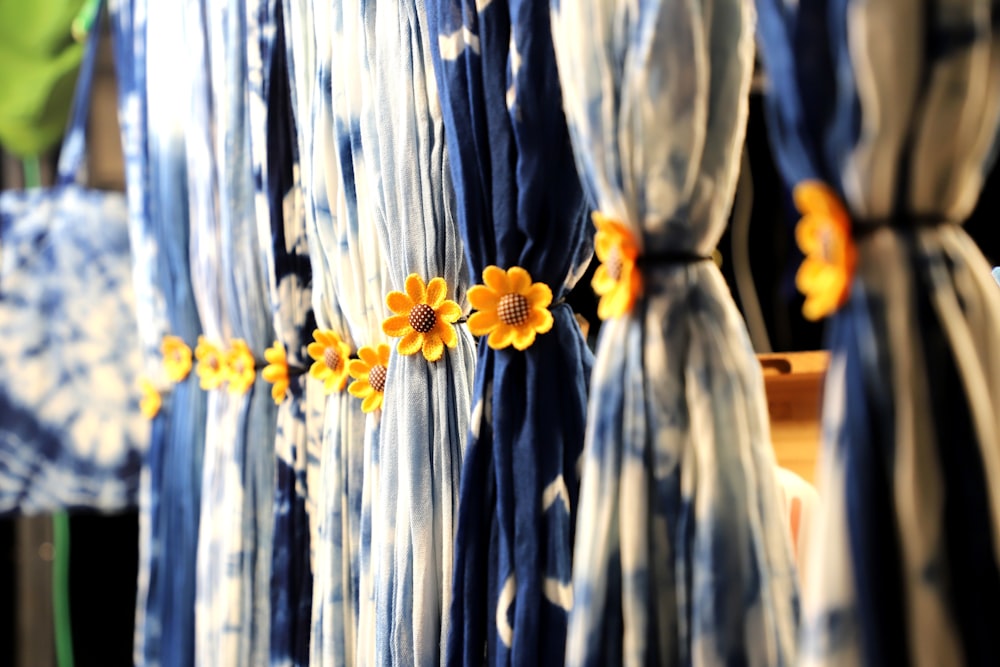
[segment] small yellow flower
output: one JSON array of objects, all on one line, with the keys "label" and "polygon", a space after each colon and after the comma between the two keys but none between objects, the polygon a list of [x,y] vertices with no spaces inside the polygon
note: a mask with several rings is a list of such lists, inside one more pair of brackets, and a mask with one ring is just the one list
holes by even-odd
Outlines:
[{"label": "small yellow flower", "polygon": [[595,252],[601,264],[596,270],[592,282],[593,289],[600,298],[597,315],[603,320],[619,317],[631,311],[635,301],[642,292],[642,276],[636,266],[639,250],[631,231],[623,224],[595,211],[591,216],[596,227],[595,244]]},{"label": "small yellow flower", "polygon": [[218,388],[227,379],[222,351],[215,345],[206,340],[203,336],[199,336],[198,343],[195,350],[195,357],[198,361],[197,372],[200,379],[200,387],[204,390],[210,390]]},{"label": "small yellow flower", "polygon": [[161,352],[163,359],[164,370],[167,377],[173,383],[181,382],[187,378],[192,367],[192,351],[180,337],[169,335],[163,338],[161,345]]},{"label": "small yellow flower", "polygon": [[139,379],[139,387],[141,392],[140,407],[140,411],[144,417],[151,420],[156,417],[162,405],[162,399],[160,394],[151,381],[144,377]]},{"label": "small yellow flower", "polygon": [[397,346],[397,351],[404,356],[412,355],[421,350],[426,360],[433,362],[441,358],[445,346],[455,348],[457,344],[457,334],[453,325],[463,314],[456,301],[446,300],[447,286],[443,278],[435,277],[426,286],[418,274],[410,274],[405,281],[406,293],[394,291],[387,294],[386,303],[394,315],[383,321],[382,328],[386,335],[401,339]]},{"label": "small yellow flower", "polygon": [[825,184],[815,181],[806,181],[796,186],[793,194],[796,206],[803,216],[797,224],[795,232],[797,244],[806,257],[796,273],[796,286],[806,297],[802,314],[809,320],[816,321],[833,313],[845,303],[850,293],[850,285],[857,262],[857,251],[851,236],[851,225],[849,216],[836,194]]},{"label": "small yellow flower", "polygon": [[230,349],[226,354],[226,374],[229,392],[235,394],[244,394],[253,386],[255,379],[255,361],[253,355],[246,342],[240,339],[234,340]]},{"label": "small yellow flower", "polygon": [[275,341],[272,347],[265,350],[265,358],[268,363],[262,371],[262,378],[272,384],[271,394],[275,404],[280,405],[283,401],[289,386],[289,375],[287,359],[285,348],[279,341]]},{"label": "small yellow flower", "polygon": [[390,353],[390,347],[385,344],[381,344],[376,348],[365,346],[359,349],[358,354],[360,358],[351,361],[349,368],[350,375],[355,379],[350,385],[348,389],[352,396],[363,399],[362,406],[363,413],[369,413],[379,409],[382,405]]},{"label": "small yellow flower", "polygon": [[470,303],[478,311],[469,318],[469,329],[472,334],[478,336],[488,335],[488,346],[497,350],[513,345],[517,350],[524,350],[533,344],[536,334],[543,334],[549,331],[553,324],[553,317],[548,308],[552,301],[552,292],[545,283],[533,283],[530,274],[522,267],[513,267],[506,271],[496,266],[488,266],[483,272],[484,285],[473,286],[468,293]]},{"label": "small yellow flower", "polygon": [[337,333],[331,330],[315,330],[313,336],[315,341],[309,344],[307,350],[311,358],[315,360],[311,367],[309,372],[312,377],[323,382],[325,394],[329,394],[335,391],[342,391],[346,385],[348,374],[348,362],[350,355],[350,348]]}]

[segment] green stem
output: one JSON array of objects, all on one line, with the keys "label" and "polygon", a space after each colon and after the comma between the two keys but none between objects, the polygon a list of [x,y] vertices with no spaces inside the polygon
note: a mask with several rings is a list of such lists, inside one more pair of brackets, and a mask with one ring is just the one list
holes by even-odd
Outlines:
[{"label": "green stem", "polygon": [[74,663],[69,598],[70,527],[67,512],[58,512],[53,515],[53,535],[54,547],[53,570],[53,601],[56,651],[57,667],[73,667]]}]

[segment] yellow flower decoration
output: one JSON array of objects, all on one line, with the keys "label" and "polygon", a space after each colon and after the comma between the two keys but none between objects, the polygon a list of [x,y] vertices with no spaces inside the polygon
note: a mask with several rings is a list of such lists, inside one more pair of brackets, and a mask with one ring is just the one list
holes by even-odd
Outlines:
[{"label": "yellow flower decoration", "polygon": [[361,408],[364,413],[369,413],[379,409],[382,405],[390,353],[390,347],[385,344],[381,344],[376,348],[365,346],[359,349],[358,354],[360,358],[351,361],[349,367],[350,375],[355,379],[350,385],[348,389],[352,396],[363,399]]},{"label": "yellow flower decoration", "polygon": [[237,394],[244,394],[253,386],[255,379],[255,361],[253,355],[246,342],[240,339],[233,340],[231,349],[226,354],[226,376],[230,393]]},{"label": "yellow flower decoration", "polygon": [[315,360],[311,367],[309,372],[312,377],[323,382],[325,394],[329,394],[335,391],[342,391],[346,385],[348,374],[348,362],[350,355],[350,347],[340,337],[337,333],[331,330],[315,330],[313,336],[315,341],[309,344],[307,350],[311,358]]},{"label": "yellow flower decoration", "polygon": [[265,350],[265,358],[268,363],[262,371],[262,376],[264,380],[272,384],[271,394],[275,404],[280,405],[283,401],[289,386],[289,373],[286,352],[284,347],[279,341],[275,341],[272,347]]},{"label": "yellow flower decoration", "polygon": [[162,399],[160,393],[149,379],[143,377],[139,379],[139,387],[141,392],[140,405],[140,411],[144,417],[151,420],[157,415],[162,405]]},{"label": "yellow flower decoration", "polygon": [[619,317],[631,311],[635,301],[642,291],[642,276],[636,266],[639,250],[631,231],[623,224],[595,211],[591,216],[596,227],[595,244],[595,252],[601,264],[596,270],[592,282],[593,289],[600,298],[598,306],[598,316],[603,320]]},{"label": "yellow flower decoration", "polygon": [[206,340],[203,336],[199,336],[198,343],[195,350],[195,357],[198,361],[197,372],[200,379],[200,387],[204,390],[216,389],[226,381],[227,377],[222,351],[215,345]]},{"label": "yellow flower decoration", "polygon": [[433,362],[441,358],[445,346],[455,348],[457,344],[457,334],[453,325],[463,314],[456,301],[446,300],[447,285],[443,278],[435,277],[426,286],[418,274],[410,274],[405,281],[406,293],[394,291],[387,294],[386,303],[394,315],[383,321],[382,328],[386,335],[401,339],[397,346],[397,351],[404,356],[412,355],[421,350],[426,360]]},{"label": "yellow flower decoration", "polygon": [[803,216],[797,224],[795,232],[797,244],[806,257],[796,273],[796,286],[806,297],[802,313],[807,319],[815,321],[830,315],[845,303],[849,295],[850,285],[857,262],[857,251],[851,236],[851,223],[847,212],[834,192],[825,184],[814,181],[806,181],[796,186],[793,194],[796,206]]},{"label": "yellow flower decoration", "polygon": [[163,338],[161,345],[161,352],[163,359],[164,370],[167,377],[173,383],[181,382],[187,378],[192,368],[192,352],[190,348],[180,337],[169,335]]},{"label": "yellow flower decoration", "polygon": [[548,308],[552,301],[552,292],[545,283],[533,283],[530,274],[522,267],[512,267],[506,271],[496,266],[488,266],[483,272],[484,285],[473,286],[468,293],[470,303],[478,311],[469,318],[469,329],[472,334],[478,336],[489,335],[487,343],[492,349],[501,350],[513,344],[516,349],[523,351],[533,344],[537,334],[543,334],[549,331],[553,324],[553,317]]}]

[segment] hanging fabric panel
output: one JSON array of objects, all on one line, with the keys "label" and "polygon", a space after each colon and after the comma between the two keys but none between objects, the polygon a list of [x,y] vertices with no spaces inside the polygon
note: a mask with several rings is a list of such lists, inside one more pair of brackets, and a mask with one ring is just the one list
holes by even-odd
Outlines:
[{"label": "hanging fabric panel", "polygon": [[1000,619],[1000,443],[1000,297],[983,256],[960,226],[973,208],[995,156],[1000,98],[1000,40],[997,5],[989,0],[848,2],[844,0],[809,0],[795,4],[759,0],[761,48],[770,84],[768,99],[770,129],[777,162],[803,216],[795,233],[806,256],[796,281],[806,295],[806,316],[832,316],[827,332],[831,358],[824,391],[823,442],[819,479],[821,503],[810,551],[803,607],[802,665],[996,664],[1000,655],[995,635]]},{"label": "hanging fabric panel", "polygon": [[569,129],[581,175],[598,203],[596,249],[603,263],[595,276],[604,318],[594,371],[573,566],[573,602],[567,640],[568,665],[712,665],[716,664],[787,665],[794,660],[797,600],[794,564],[777,488],[762,375],[743,322],[711,254],[721,236],[732,200],[747,114],[747,97],[753,61],[753,10],[740,0],[713,2],[584,0],[552,4],[552,29]]},{"label": "hanging fabric panel", "polygon": [[443,638],[447,636],[459,481],[464,440],[467,436],[475,355],[472,339],[461,319],[468,277],[455,219],[455,203],[430,52],[430,35],[423,3],[405,2],[344,6],[343,31],[363,35],[362,76],[366,96],[359,122],[368,185],[372,188],[373,214],[389,275],[383,330],[392,338],[378,446],[364,480],[377,479],[377,496],[369,495],[363,509],[370,511],[371,537],[370,564],[362,560],[362,571],[370,567],[375,600],[360,599],[359,664],[435,665],[443,660]]},{"label": "hanging fabric panel", "polygon": [[[579,487],[578,466],[583,446],[591,354],[565,297],[587,267],[592,254],[590,214],[576,170],[563,112],[549,25],[549,7],[544,3],[441,0],[430,4],[431,37],[458,206],[458,219],[475,283],[483,283],[481,311],[470,318],[470,329],[480,335],[470,444],[465,460],[460,499],[448,664],[497,664],[563,664],[568,613],[573,603],[571,576],[574,521]],[[530,308],[519,316],[504,309],[523,300]]]}]

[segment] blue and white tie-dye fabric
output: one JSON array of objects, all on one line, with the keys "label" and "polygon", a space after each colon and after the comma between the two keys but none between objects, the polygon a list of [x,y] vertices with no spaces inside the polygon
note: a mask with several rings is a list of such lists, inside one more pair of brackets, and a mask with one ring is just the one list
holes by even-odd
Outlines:
[{"label": "blue and white tie-dye fabric", "polygon": [[[468,430],[475,351],[467,328],[458,324],[456,345],[435,362],[428,362],[421,354],[402,356],[394,347],[388,368],[377,452],[365,474],[365,482],[377,475],[377,494],[365,500],[364,510],[370,510],[371,562],[362,562],[362,571],[370,567],[375,603],[361,595],[357,663],[364,665],[435,665],[443,660],[443,638],[447,636],[452,580],[453,549],[463,445]],[[367,182],[371,188],[372,212],[389,275],[389,288],[400,292],[408,275],[414,272],[426,282],[438,276],[448,285],[446,297],[462,304],[469,280],[455,219],[455,203],[430,52],[430,34],[423,2],[405,2],[345,4],[338,28],[359,35],[355,43],[364,49],[357,62],[364,94],[359,123]]]},{"label": "blue and white tie-dye fabric", "polygon": [[800,655],[803,665],[990,665],[1000,663],[996,629],[1000,624],[1000,451],[1000,297],[983,256],[960,226],[973,208],[995,156],[1000,110],[1000,10],[993,0],[890,0],[862,3],[845,0],[759,0],[761,53],[770,84],[768,102],[774,153],[788,186],[822,180],[844,203],[851,220],[858,261],[848,298],[829,324],[830,365],[824,390],[823,448],[818,479],[821,505],[808,558]]},{"label": "blue and white tie-dye fabric", "polygon": [[570,665],[790,665],[795,655],[797,589],[793,559],[777,489],[763,381],[742,320],[722,276],[710,257],[723,231],[733,195],[748,106],[747,96],[753,61],[753,11],[741,0],[714,2],[583,0],[552,3],[552,28],[566,114],[581,175],[596,198],[599,211],[627,226],[638,243],[644,292],[629,313],[603,323],[594,370],[573,567],[574,606],[570,614],[566,660]]},{"label": "blue and white tie-dye fabric", "polygon": [[553,327],[523,352],[511,347],[496,352],[480,339],[470,441],[463,469],[447,664],[558,665],[563,663],[568,613],[572,605],[571,564],[590,371],[593,359],[565,297],[587,267],[592,254],[590,212],[578,176],[563,113],[546,3],[441,0],[429,3],[432,43],[458,206],[458,219],[475,282],[487,266],[523,267],[534,280],[551,286]]},{"label": "blue and white tie-dye fabric", "polygon": [[1000,283],[1000,267],[997,267],[993,269],[993,276],[996,280],[999,285]]},{"label": "blue and white tie-dye fabric", "polygon": [[[296,141],[281,2],[262,0],[247,4],[251,135],[259,235],[269,278],[277,342],[285,349],[289,368],[301,371],[308,363],[307,347],[316,325],[312,310],[312,276],[299,183],[294,182],[297,174]],[[309,481],[308,477],[307,376],[299,372],[290,372],[287,395],[278,408],[275,448],[277,468],[274,511],[274,543],[271,592],[271,666],[306,665],[309,658],[313,580],[311,557],[311,520],[308,514]]]},{"label": "blue and white tie-dye fabric", "polygon": [[86,150],[85,131],[97,45],[96,29],[85,50],[70,126],[62,148],[55,187],[0,194],[0,335],[4,341],[0,366],[0,514],[50,512],[69,508],[113,510],[136,506],[142,461],[149,441],[150,424],[139,412],[137,381],[142,370],[144,337],[137,330],[128,209],[123,195],[89,190],[80,183]]}]

